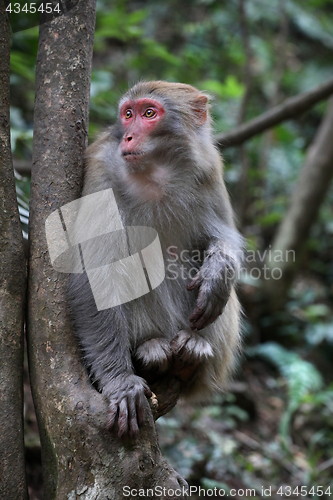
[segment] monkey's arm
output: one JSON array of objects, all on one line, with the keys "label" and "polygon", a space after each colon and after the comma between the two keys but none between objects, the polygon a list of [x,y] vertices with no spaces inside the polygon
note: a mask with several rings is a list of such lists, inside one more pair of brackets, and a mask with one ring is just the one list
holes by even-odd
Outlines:
[{"label": "monkey's arm", "polygon": [[89,369],[91,379],[97,382],[100,389],[109,401],[108,427],[112,428],[117,421],[118,425],[118,433],[119,437],[127,433],[133,436],[139,431],[139,425],[143,423],[147,406],[146,397],[151,397],[151,392],[145,380],[135,375],[133,370],[130,349],[129,335],[124,322],[118,319],[121,315],[117,315],[114,311],[110,310],[97,311],[93,296],[86,273],[78,275],[72,275],[70,280],[69,293],[70,304],[77,334],[84,351],[85,361]]},{"label": "monkey's arm", "polygon": [[225,234],[223,238],[211,238],[203,263],[197,274],[187,288],[190,291],[197,289],[199,290],[196,306],[190,318],[189,317],[191,330],[201,330],[216,320],[219,315],[223,312],[224,308],[228,301],[230,293],[238,274],[241,265],[242,257],[242,239],[236,230],[225,226],[224,230]]}]

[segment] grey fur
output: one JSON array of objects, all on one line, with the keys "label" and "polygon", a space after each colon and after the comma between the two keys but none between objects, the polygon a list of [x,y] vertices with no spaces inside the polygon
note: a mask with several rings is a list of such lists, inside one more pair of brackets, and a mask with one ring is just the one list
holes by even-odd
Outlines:
[{"label": "grey fur", "polygon": [[[233,367],[240,345],[239,324],[240,308],[234,288],[234,277],[240,265],[242,253],[242,239],[235,227],[230,202],[222,177],[222,161],[212,141],[209,114],[204,125],[196,125],[193,109],[197,101],[207,102],[202,93],[190,86],[163,82],[144,82],[138,84],[125,95],[121,102],[128,98],[152,97],[161,101],[166,111],[161,122],[144,144],[145,157],[134,173],[120,154],[120,144],[122,133],[120,120],[101,136],[88,150],[83,195],[113,188],[124,227],[131,226],[151,226],[158,232],[166,265],[166,277],[160,286],[148,294],[128,303],[103,311],[97,311],[86,275],[72,275],[69,293],[71,308],[77,332],[91,376],[110,401],[109,426],[113,425],[117,418],[120,436],[129,431],[133,436],[144,418],[142,398],[150,393],[145,381],[134,373],[133,358],[145,367],[165,372],[173,357],[181,356],[182,363],[196,363],[195,376],[183,388],[183,395],[193,400],[207,399],[212,392],[223,388]],[[186,261],[179,261],[182,254]],[[193,277],[195,268],[199,272]],[[191,271],[193,281],[188,275]]]}]

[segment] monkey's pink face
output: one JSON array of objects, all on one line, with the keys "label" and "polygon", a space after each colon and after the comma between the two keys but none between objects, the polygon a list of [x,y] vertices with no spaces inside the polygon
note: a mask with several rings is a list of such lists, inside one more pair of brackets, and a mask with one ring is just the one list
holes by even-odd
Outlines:
[{"label": "monkey's pink face", "polygon": [[145,155],[147,148],[145,147],[149,136],[165,114],[165,110],[161,103],[154,99],[146,98],[142,98],[137,100],[128,100],[121,105],[120,112],[120,117],[124,130],[124,134],[120,145],[122,154],[125,160],[129,162],[134,162],[141,159]]}]

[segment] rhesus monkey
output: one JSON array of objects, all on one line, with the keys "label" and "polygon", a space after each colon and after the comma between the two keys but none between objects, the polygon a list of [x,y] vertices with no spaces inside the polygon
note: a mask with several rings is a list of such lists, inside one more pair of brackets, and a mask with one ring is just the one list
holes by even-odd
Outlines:
[{"label": "rhesus monkey", "polygon": [[239,349],[239,320],[240,310],[234,287],[235,276],[240,266],[242,239],[234,225],[232,210],[222,176],[222,162],[212,140],[207,96],[190,85],[157,81],[138,83],[123,96],[119,104],[119,115],[116,123],[88,148],[83,192],[84,196],[112,187],[124,227],[147,226],[154,228],[159,236],[166,269],[165,279],[158,287],[140,298],[106,310],[97,310],[86,275],[72,275],[70,289],[70,303],[76,329],[91,376],[109,401],[108,427],[118,424],[118,436],[128,433],[133,437],[144,420],[146,408],[145,398],[151,395],[148,383],[169,372],[180,380],[182,395],[193,400],[204,400],[214,391],[224,386]]}]

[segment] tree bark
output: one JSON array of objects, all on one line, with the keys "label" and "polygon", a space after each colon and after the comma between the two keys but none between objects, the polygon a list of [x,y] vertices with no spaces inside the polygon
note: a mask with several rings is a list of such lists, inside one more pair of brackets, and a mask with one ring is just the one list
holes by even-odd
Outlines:
[{"label": "tree bark", "polygon": [[[37,60],[34,143],[31,188],[30,231],[28,345],[31,382],[41,438],[44,479],[44,495],[47,500],[75,500],[101,500],[123,498],[123,486],[139,489],[158,486],[174,489],[186,484],[164,460],[159,450],[153,417],[143,426],[136,440],[120,441],[115,434],[107,430],[107,403],[102,395],[94,389],[81,362],[79,348],[70,322],[65,299],[66,275],[57,272],[52,268],[49,258],[44,226],[47,216],[59,207],[80,196],[84,150],[87,142],[89,97],[95,14],[95,0],[84,0],[68,14],[41,26]],[[167,494],[163,498],[174,498]]]},{"label": "tree bark", "polygon": [[[276,308],[283,303],[288,289],[302,261],[306,241],[313,223],[316,219],[321,205],[329,188],[333,175],[333,99],[330,99],[327,113],[309,149],[305,163],[292,196],[290,207],[287,212],[272,244],[271,253],[273,260],[265,262],[270,269],[279,268],[280,272],[275,272],[276,277],[281,274],[282,278],[278,280],[269,279],[264,282],[265,295]],[[274,261],[274,256],[281,255],[284,261],[280,262]]]},{"label": "tree bark", "polygon": [[0,486],[1,498],[8,499],[27,499],[24,456],[23,417],[23,326],[26,273],[22,234],[17,204],[14,174],[11,155],[10,134],[10,97],[9,74],[10,50],[10,28],[4,2],[0,2],[0,59],[1,63],[0,74],[0,233],[1,237],[0,252],[0,378],[1,382],[0,399]]}]

